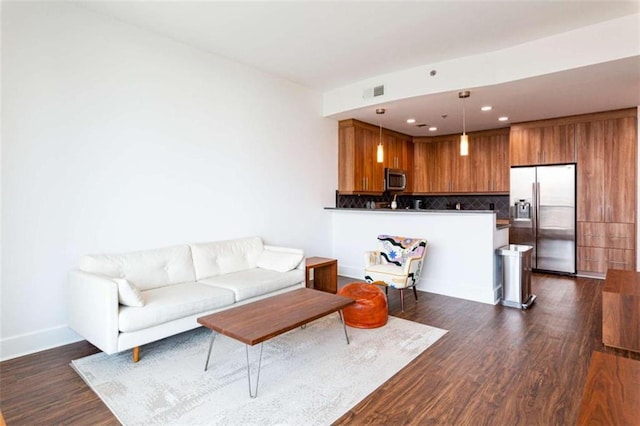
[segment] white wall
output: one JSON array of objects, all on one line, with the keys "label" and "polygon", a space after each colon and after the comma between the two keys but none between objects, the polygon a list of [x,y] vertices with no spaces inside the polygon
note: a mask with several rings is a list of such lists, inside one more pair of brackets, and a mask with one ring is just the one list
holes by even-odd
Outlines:
[{"label": "white wall", "polygon": [[337,187],[337,123],[322,117],[322,94],[80,8],[64,3],[4,3],[2,14],[2,261],[0,358],[4,359],[79,339],[66,326],[66,275],[82,254],[136,250],[183,243],[259,235],[269,243],[303,248],[311,255],[330,255],[331,246],[330,215],[321,208],[334,203],[334,192]]}]

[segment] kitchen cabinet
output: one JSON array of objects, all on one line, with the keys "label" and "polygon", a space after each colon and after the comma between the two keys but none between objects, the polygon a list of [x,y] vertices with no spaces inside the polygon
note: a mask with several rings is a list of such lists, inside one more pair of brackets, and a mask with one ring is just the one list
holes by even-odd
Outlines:
[{"label": "kitchen cabinet", "polygon": [[414,138],[414,158],[413,189],[414,193],[429,193],[434,192],[433,186],[437,173],[434,166],[435,164],[435,143],[425,142],[426,138]]},{"label": "kitchen cabinet", "polygon": [[479,193],[504,192],[509,192],[509,162],[508,158],[509,146],[509,129],[481,133],[470,135],[470,167],[475,172],[471,174],[470,179],[472,184],[471,191]]},{"label": "kitchen cabinet", "polygon": [[406,191],[410,193],[413,189],[413,165],[414,159],[413,148],[413,143],[411,137],[389,132],[383,131],[384,165],[385,168],[401,169],[407,171],[407,186]]},{"label": "kitchen cabinet", "polygon": [[635,270],[635,225],[626,223],[583,222],[577,222],[578,271],[604,275],[609,268],[629,270]]},{"label": "kitchen cabinet", "polygon": [[635,223],[636,177],[636,117],[621,117],[602,120],[597,120],[576,124],[576,134],[578,142],[578,221]]},{"label": "kitchen cabinet", "polygon": [[489,184],[489,192],[508,193],[510,190],[510,178],[509,155],[509,130],[505,130],[491,135],[489,143],[489,169],[491,170]]},{"label": "kitchen cabinet", "polygon": [[575,134],[577,146],[577,205],[578,271],[604,276],[609,268],[635,270],[636,248],[636,238],[637,126],[636,109],[631,109],[580,116],[575,126]]},{"label": "kitchen cabinet", "polygon": [[517,124],[512,125],[510,130],[509,155],[511,166],[571,163],[576,161],[575,148],[575,128],[573,123],[559,124],[544,124],[549,122],[542,121]]},{"label": "kitchen cabinet", "polygon": [[631,250],[611,249],[587,247],[578,247],[578,269],[579,273],[586,273],[598,276],[605,276],[608,269],[635,270],[635,251]]},{"label": "kitchen cabinet", "polygon": [[637,173],[636,161],[637,155],[637,121],[636,117],[625,117],[614,120],[606,120],[605,125],[605,146],[604,215],[604,219],[609,222],[636,223],[636,195]]},{"label": "kitchen cabinet", "polygon": [[406,169],[408,161],[408,153],[411,142],[410,138],[401,138],[388,134],[383,134],[384,161],[385,167],[397,169]]},{"label": "kitchen cabinet", "polygon": [[635,228],[633,224],[612,223],[592,222],[578,222],[578,245],[582,246],[614,248],[619,249],[634,249]]},{"label": "kitchen cabinet", "polygon": [[455,170],[457,166],[457,153],[455,140],[446,137],[436,139],[434,148],[434,158],[433,169],[434,169],[432,189],[434,193],[449,193],[454,192],[453,180],[455,175]]},{"label": "kitchen cabinet", "polygon": [[578,222],[577,232],[578,245],[583,246],[622,249],[633,249],[635,245],[634,243],[635,237],[635,228],[634,224],[615,223],[589,222]]},{"label": "kitchen cabinet", "polygon": [[497,130],[469,133],[469,156],[459,156],[459,134],[433,137],[414,138],[414,165],[415,172],[414,193],[504,193],[509,191],[509,164],[508,159],[509,129],[499,129]]},{"label": "kitchen cabinet", "polygon": [[377,163],[377,147],[380,141],[380,128],[355,119],[339,121],[338,148],[338,170],[339,192],[343,194],[381,194],[384,190],[384,168],[396,164],[398,168],[408,170],[408,190],[410,190],[411,174],[413,170],[413,149],[409,136],[383,129],[383,137],[384,159],[383,163]]}]

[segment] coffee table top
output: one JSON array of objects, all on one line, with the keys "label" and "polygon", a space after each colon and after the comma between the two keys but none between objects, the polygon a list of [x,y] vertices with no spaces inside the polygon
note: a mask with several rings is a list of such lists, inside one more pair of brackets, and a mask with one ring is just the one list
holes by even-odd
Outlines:
[{"label": "coffee table top", "polygon": [[198,323],[221,334],[228,336],[249,345],[257,344],[341,309],[355,302],[355,299],[312,289],[302,288],[205,316],[197,319]]}]

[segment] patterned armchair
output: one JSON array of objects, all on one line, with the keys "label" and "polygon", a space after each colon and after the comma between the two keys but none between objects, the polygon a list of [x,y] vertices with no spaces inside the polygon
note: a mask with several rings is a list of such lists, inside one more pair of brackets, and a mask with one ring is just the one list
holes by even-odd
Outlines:
[{"label": "patterned armchair", "polygon": [[417,292],[415,286],[420,276],[428,243],[427,239],[398,237],[400,236],[378,235],[378,250],[365,252],[365,280],[369,283],[385,286],[386,293],[389,287],[400,290],[401,308],[404,312],[404,289],[412,287],[417,302]]}]

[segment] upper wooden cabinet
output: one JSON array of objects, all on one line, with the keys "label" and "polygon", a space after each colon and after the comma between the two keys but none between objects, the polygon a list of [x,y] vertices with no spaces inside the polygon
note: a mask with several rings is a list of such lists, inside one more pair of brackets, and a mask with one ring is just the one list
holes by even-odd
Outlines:
[{"label": "upper wooden cabinet", "polygon": [[509,132],[508,128],[489,131],[469,133],[469,147],[470,151],[468,156],[460,156],[459,151],[460,134],[432,137],[414,138],[414,193],[504,193],[509,191],[509,164],[508,160]]},{"label": "upper wooden cabinet", "polygon": [[591,222],[636,223],[636,165],[637,133],[636,126],[637,120],[634,116],[619,117],[615,117],[576,123],[576,138],[578,142],[577,220]]},{"label": "upper wooden cabinet", "polygon": [[409,156],[409,152],[413,153],[411,149],[412,145],[411,137],[408,136],[402,137],[396,134],[387,133],[383,133],[384,163],[385,167],[399,169],[409,169],[413,164],[413,155]]},{"label": "upper wooden cabinet", "polygon": [[355,119],[339,121],[339,153],[338,162],[339,184],[339,192],[344,194],[363,193],[373,193],[378,194],[384,191],[384,167],[404,169],[408,171],[408,178],[407,191],[411,190],[413,163],[413,147],[409,136],[383,129],[382,141],[384,150],[384,163],[377,163],[377,147],[380,141],[380,128]]},{"label": "upper wooden cabinet", "polygon": [[427,142],[419,142],[420,138],[414,138],[414,171],[413,175],[414,179],[413,186],[413,191],[417,193],[428,193],[433,192],[433,184],[436,178],[437,174],[434,167],[435,161],[435,150],[436,144]]},{"label": "upper wooden cabinet", "polygon": [[435,148],[433,152],[433,171],[432,178],[433,180],[431,192],[440,193],[454,192],[453,182],[458,173],[458,163],[457,165],[458,150],[455,139],[450,137],[443,137],[435,138]]},{"label": "upper wooden cabinet", "polygon": [[511,126],[509,149],[510,166],[568,163],[576,162],[575,147],[575,131],[574,124],[551,124],[547,121],[515,124]]},{"label": "upper wooden cabinet", "polygon": [[472,177],[474,181],[474,192],[509,192],[509,172],[510,170],[508,157],[509,149],[509,129],[502,129],[500,130],[482,132],[470,135],[470,158],[472,162],[472,166],[475,172]]}]

